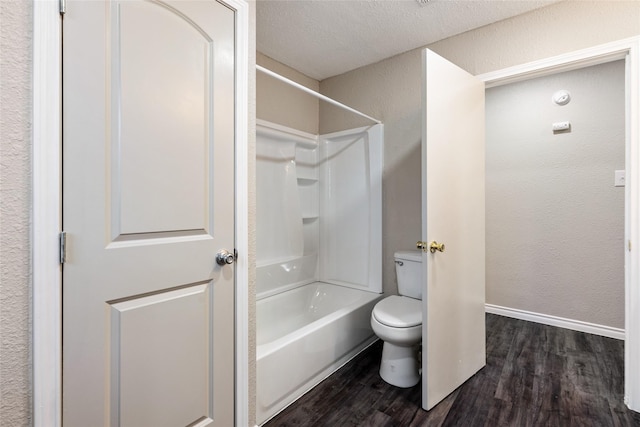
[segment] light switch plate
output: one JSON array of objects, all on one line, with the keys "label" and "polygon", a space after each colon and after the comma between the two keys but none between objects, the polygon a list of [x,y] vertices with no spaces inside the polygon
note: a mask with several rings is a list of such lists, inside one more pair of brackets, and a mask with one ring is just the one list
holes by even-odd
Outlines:
[{"label": "light switch plate", "polygon": [[614,176],[614,186],[619,187],[624,187],[625,185],[625,170],[616,170]]}]

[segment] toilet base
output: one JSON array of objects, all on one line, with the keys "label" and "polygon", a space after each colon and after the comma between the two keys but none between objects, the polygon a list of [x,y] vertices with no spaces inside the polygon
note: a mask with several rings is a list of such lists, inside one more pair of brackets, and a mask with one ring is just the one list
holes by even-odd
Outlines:
[{"label": "toilet base", "polygon": [[380,368],[379,372],[382,379],[386,382],[394,386],[404,388],[414,387],[420,380],[419,366],[417,358],[417,345],[407,347],[398,346],[384,341]]}]

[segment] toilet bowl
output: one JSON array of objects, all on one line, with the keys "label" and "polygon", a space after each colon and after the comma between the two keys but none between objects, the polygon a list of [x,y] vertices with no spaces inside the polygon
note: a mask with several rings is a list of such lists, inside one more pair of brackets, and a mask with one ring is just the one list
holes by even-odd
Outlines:
[{"label": "toilet bowl", "polygon": [[422,337],[421,266],[421,255],[419,251],[404,251],[395,253],[396,268],[399,295],[388,296],[376,304],[371,315],[371,325],[375,334],[384,341],[380,367],[380,375],[388,384],[403,388],[415,386],[420,380],[418,352]]}]

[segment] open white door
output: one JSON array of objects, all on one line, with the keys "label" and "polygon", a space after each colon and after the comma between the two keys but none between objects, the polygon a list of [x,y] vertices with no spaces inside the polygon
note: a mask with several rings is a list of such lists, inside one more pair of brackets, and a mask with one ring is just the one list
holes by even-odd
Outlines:
[{"label": "open white door", "polygon": [[422,186],[423,212],[422,221],[423,271],[423,314],[422,407],[429,410],[484,366],[486,360],[485,337],[485,212],[484,83],[431,51],[425,50],[423,54],[423,99]]},{"label": "open white door", "polygon": [[63,268],[63,416],[64,426],[217,426],[234,426],[234,265],[217,265],[217,254],[222,249],[234,250],[234,104],[235,12],[217,1],[112,1],[69,1],[64,19],[63,80],[63,222],[67,237],[67,258]]}]

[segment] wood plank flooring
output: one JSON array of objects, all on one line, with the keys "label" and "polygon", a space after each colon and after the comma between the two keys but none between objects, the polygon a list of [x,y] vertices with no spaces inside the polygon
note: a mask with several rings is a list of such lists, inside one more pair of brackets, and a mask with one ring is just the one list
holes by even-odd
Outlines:
[{"label": "wood plank flooring", "polygon": [[385,383],[377,374],[382,346],[379,341],[266,424],[265,427],[295,426],[397,426],[401,427],[412,426],[584,426],[605,427],[640,426],[640,414],[628,410],[623,402],[624,373],[624,342],[608,338],[487,314],[487,365],[479,372],[430,411],[421,410],[421,385],[408,389],[396,388]]}]

